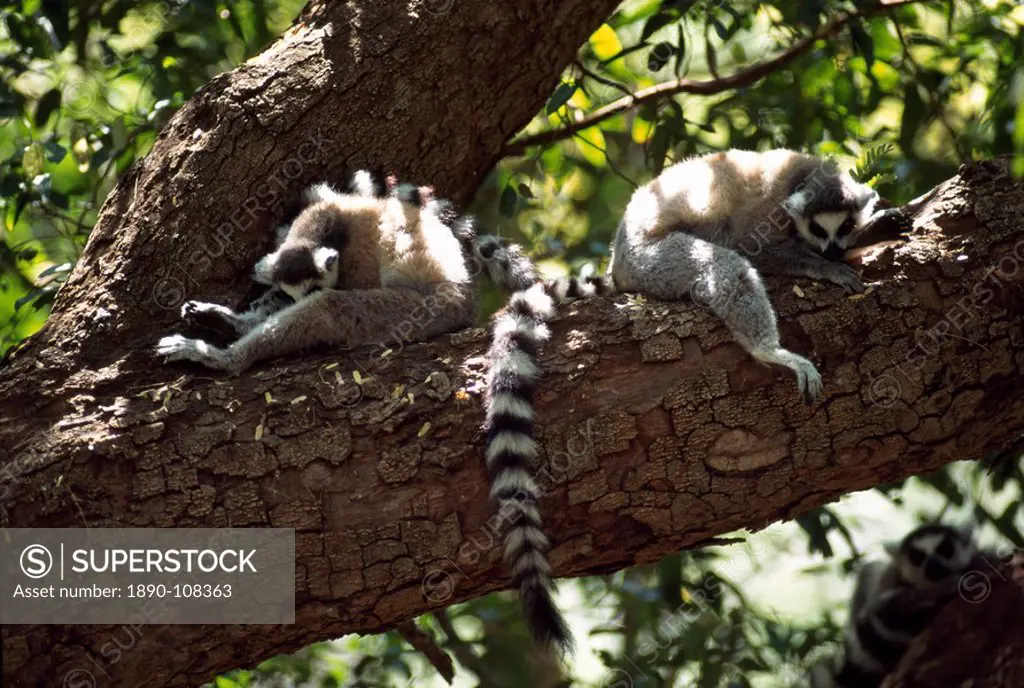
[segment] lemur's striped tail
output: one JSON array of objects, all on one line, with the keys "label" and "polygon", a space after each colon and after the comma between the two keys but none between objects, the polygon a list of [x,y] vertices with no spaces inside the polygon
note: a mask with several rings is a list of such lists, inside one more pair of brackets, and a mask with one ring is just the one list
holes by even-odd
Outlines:
[{"label": "lemur's striped tail", "polygon": [[[534,264],[524,253],[519,245],[492,235],[473,236],[477,255],[482,261],[492,279],[498,284],[513,291],[527,290],[534,284],[541,281]],[[570,299],[618,293],[610,276],[594,276],[592,265],[587,265],[578,276],[569,276],[543,280],[545,290],[552,298],[555,305]]]},{"label": "lemur's striped tail", "polygon": [[538,502],[540,491],[532,475],[533,464],[539,454],[534,435],[533,395],[540,376],[537,354],[541,344],[549,339],[550,333],[546,323],[554,316],[556,305],[567,299],[614,292],[610,278],[596,278],[589,274],[541,281],[534,265],[518,245],[490,235],[474,236],[477,256],[496,283],[513,291],[509,304],[495,315],[492,343],[488,353],[489,369],[485,402],[487,439],[485,452],[492,496],[498,504],[503,521],[509,523],[505,538],[505,557],[518,587],[528,627],[537,644],[546,647],[555,645],[564,652],[572,652],[573,638],[564,618],[554,602],[551,568],[546,555],[551,543],[543,531]]},{"label": "lemur's striped tail", "polygon": [[556,645],[564,651],[572,652],[573,639],[563,616],[554,603],[551,567],[545,555],[551,544],[543,531],[538,502],[540,491],[532,476],[532,465],[539,453],[534,437],[534,416],[531,403],[540,372],[536,359],[539,346],[550,337],[545,321],[553,315],[555,302],[542,283],[536,282],[528,288],[513,294],[508,305],[496,315],[492,342],[488,356],[490,363],[486,396],[486,459],[492,495],[507,526],[504,555],[518,587],[528,627],[535,640],[542,646]]},{"label": "lemur's striped tail", "polygon": [[608,295],[617,293],[614,282],[610,275],[593,275],[592,266],[588,265],[578,276],[572,276],[550,279],[545,282],[546,289],[550,292],[558,303],[575,298],[588,298],[593,296]]}]

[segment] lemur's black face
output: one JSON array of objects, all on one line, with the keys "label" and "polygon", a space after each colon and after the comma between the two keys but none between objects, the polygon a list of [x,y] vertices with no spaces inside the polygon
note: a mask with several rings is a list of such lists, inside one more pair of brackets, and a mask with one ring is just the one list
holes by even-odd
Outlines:
[{"label": "lemur's black face", "polygon": [[255,279],[263,283],[276,285],[296,301],[308,295],[324,289],[336,288],[338,282],[339,254],[335,249],[325,247],[293,246],[284,245],[275,252],[266,256],[257,263],[255,270]]},{"label": "lemur's black face", "polygon": [[860,232],[872,214],[879,199],[878,192],[853,180],[846,172],[819,188],[811,185],[799,187],[783,202],[783,206],[793,219],[797,233],[802,240],[819,251],[826,259],[837,261],[842,260],[847,249],[855,244]]},{"label": "lemur's black face", "polygon": [[923,585],[940,582],[960,573],[968,566],[975,552],[975,547],[969,535],[950,527],[939,525],[927,525],[919,528],[907,535],[895,554],[902,580],[912,585]]},{"label": "lemur's black face", "polygon": [[[818,240],[817,245],[826,259],[834,261],[842,260],[848,247],[850,237],[855,227],[855,217],[846,213],[839,212],[835,213],[822,213],[811,218],[808,224],[808,231],[814,238]],[[836,228],[835,221],[845,215]]]}]

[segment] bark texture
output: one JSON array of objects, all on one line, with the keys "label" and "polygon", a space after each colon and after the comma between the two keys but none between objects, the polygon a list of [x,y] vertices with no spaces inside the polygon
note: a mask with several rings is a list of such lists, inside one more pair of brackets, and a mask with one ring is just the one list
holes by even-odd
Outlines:
[{"label": "bark texture", "polygon": [[[359,350],[270,363],[234,379],[189,366],[163,366],[148,353],[158,337],[175,327],[178,306],[187,297],[238,303],[247,288],[249,267],[267,244],[275,220],[306,183],[384,159],[399,174],[465,199],[504,141],[536,111],[574,50],[616,2],[452,3],[438,16],[427,2],[408,15],[404,3],[332,3],[307,9],[304,22],[258,58],[204,87],[172,120],[151,153],[112,192],[81,262],[59,297],[49,324],[0,373],[0,515],[8,526],[277,526],[297,529],[296,625],[283,627],[110,626],[23,626],[3,628],[5,686],[49,685],[89,672],[99,685],[196,685],[222,671],[344,633],[381,631],[415,615],[508,586],[495,538],[483,468],[479,392],[487,333],[472,329],[371,360]],[[919,217],[914,241],[865,255],[865,277],[879,282],[869,295],[847,299],[833,286],[771,282],[787,345],[814,358],[825,378],[827,399],[810,408],[799,403],[792,377],[749,360],[710,313],[692,305],[597,300],[567,308],[541,361],[546,375],[538,400],[542,446],[541,482],[558,575],[598,573],[649,561],[740,527],[755,529],[859,489],[1002,449],[1024,424],[1022,293],[1024,191],[998,161],[964,169]]]},{"label": "bark texture", "polygon": [[[874,249],[863,256],[866,277],[879,283],[863,298],[848,298],[827,284],[773,289],[789,343],[821,363],[828,398],[811,408],[799,403],[791,377],[750,361],[709,313],[691,305],[599,299],[568,308],[541,360],[546,376],[538,404],[544,449],[540,478],[547,491],[542,506],[557,545],[551,556],[559,576],[598,573],[652,560],[739,527],[755,529],[855,490],[937,468],[950,460],[981,456],[1009,445],[1024,422],[1022,301],[1024,191],[997,161],[965,169],[922,211],[911,243]],[[179,366],[121,370],[108,388],[71,398],[72,411],[50,428],[8,399],[1,405],[3,446],[18,447],[8,513],[11,526],[283,526],[297,529],[297,623],[287,627],[14,627],[5,629],[6,670],[13,685],[35,685],[73,670],[108,671],[111,685],[194,684],[230,667],[348,632],[382,630],[412,616],[507,586],[482,470],[479,391],[487,333],[474,329],[401,350],[374,363],[354,352],[271,364],[234,379]]]}]

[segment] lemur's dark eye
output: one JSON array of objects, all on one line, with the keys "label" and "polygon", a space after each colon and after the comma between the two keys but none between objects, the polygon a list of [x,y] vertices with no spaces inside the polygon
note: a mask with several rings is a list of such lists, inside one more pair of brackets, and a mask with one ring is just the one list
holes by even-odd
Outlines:
[{"label": "lemur's dark eye", "polygon": [[926,557],[925,552],[915,547],[909,547],[907,554],[908,558],[913,565],[918,566],[922,564]]},{"label": "lemur's dark eye", "polygon": [[823,239],[827,239],[828,235],[826,231],[817,222],[811,221],[809,227],[812,234],[817,237]]},{"label": "lemur's dark eye", "polygon": [[842,237],[846,236],[851,233],[854,227],[854,223],[852,218],[848,218],[847,220],[842,223],[837,231],[837,237]]}]

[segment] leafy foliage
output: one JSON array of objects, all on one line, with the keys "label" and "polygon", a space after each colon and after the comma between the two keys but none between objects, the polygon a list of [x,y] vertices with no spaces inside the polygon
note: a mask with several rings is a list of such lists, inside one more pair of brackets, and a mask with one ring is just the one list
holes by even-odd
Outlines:
[{"label": "leafy foliage", "polygon": [[[961,161],[1014,154],[1016,170],[1024,176],[1024,10],[1013,0],[915,2],[877,12],[871,2],[848,0],[628,0],[595,32],[520,138],[560,131],[502,162],[480,187],[475,209],[492,228],[525,244],[547,272],[559,273],[605,257],[622,209],[636,186],[683,157],[731,147],[758,149],[783,146],[834,156],[895,203],[907,201],[952,174]],[[148,151],[163,124],[199,86],[259,51],[295,17],[301,0],[52,2],[24,0],[7,5],[0,27],[0,354],[42,326],[55,292],[81,254],[98,210],[117,177]],[[794,686],[807,664],[838,640],[853,566],[882,535],[883,527],[872,529],[860,494],[749,538],[747,544],[678,553],[654,565],[563,584],[563,595],[576,597],[570,618],[592,650],[570,668],[577,685],[686,686]],[[534,656],[513,595],[497,594],[451,608],[448,616],[418,620],[461,664],[462,685],[553,686],[567,680],[557,667]],[[217,687],[271,685],[424,686],[433,670],[394,633],[322,643],[216,679]],[[907,524],[943,515],[972,515],[991,538],[1021,546],[1021,465],[1015,458],[989,474],[971,463],[872,492]],[[785,53],[844,13],[860,13],[764,77],[721,89],[710,83]],[[636,107],[614,107],[625,97],[676,82],[706,86],[646,99]],[[607,108],[613,112],[581,130],[569,129]]]}]

